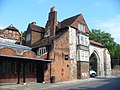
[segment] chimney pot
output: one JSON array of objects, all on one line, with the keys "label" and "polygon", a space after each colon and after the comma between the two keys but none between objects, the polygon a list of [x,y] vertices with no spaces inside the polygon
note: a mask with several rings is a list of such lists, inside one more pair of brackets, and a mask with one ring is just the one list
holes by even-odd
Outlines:
[{"label": "chimney pot", "polygon": [[55,10],[55,6],[54,6],[50,8],[50,12],[54,12]]},{"label": "chimney pot", "polygon": [[32,22],[31,24],[36,25],[36,22]]}]

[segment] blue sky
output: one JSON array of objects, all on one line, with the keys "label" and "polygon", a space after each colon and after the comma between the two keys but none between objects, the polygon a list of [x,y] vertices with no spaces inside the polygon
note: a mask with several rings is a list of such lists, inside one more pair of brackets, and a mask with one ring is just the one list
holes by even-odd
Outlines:
[{"label": "blue sky", "polygon": [[115,40],[116,42],[120,44],[120,5],[120,1],[118,0],[0,0],[0,29],[2,29],[12,24],[21,31],[25,31],[27,28],[28,24],[34,21],[37,22],[37,25],[42,26],[44,27],[48,18],[48,14],[50,9],[50,7],[55,6],[58,16],[58,21],[61,21],[72,16],[82,13],[90,30],[93,29],[100,29],[103,31],[110,33]]}]

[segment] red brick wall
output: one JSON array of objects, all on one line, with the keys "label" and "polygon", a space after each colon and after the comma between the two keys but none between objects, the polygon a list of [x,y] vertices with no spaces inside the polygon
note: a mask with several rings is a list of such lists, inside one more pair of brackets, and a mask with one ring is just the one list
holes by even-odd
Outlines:
[{"label": "red brick wall", "polygon": [[36,54],[34,52],[30,51],[25,51],[22,55],[23,57],[36,58]]},{"label": "red brick wall", "polygon": [[72,25],[73,27],[78,28],[78,22],[80,22],[85,25],[85,31],[89,33],[90,32],[88,27],[87,26],[86,22],[84,20],[83,16],[81,14],[75,21]]},{"label": "red brick wall", "polygon": [[50,55],[52,60],[53,60],[52,65],[52,76],[55,76],[55,81],[57,82],[58,81],[62,81],[69,80],[69,67],[70,61],[69,60],[65,60],[65,55],[68,55],[69,57],[69,36],[67,31],[66,33],[64,33],[61,37],[54,41],[54,49]]},{"label": "red brick wall", "polygon": [[[87,78],[89,78],[89,63],[87,62],[81,62],[81,77],[82,79]],[[85,74],[86,72],[87,76],[82,76],[82,72],[83,73]]]},{"label": "red brick wall", "polygon": [[46,82],[50,82],[50,63],[47,63],[47,70],[44,71],[44,81]]},{"label": "red brick wall", "polygon": [[1,48],[0,50],[0,54],[2,54],[12,56],[16,56],[17,55],[15,50],[14,49],[5,47],[6,48]]}]

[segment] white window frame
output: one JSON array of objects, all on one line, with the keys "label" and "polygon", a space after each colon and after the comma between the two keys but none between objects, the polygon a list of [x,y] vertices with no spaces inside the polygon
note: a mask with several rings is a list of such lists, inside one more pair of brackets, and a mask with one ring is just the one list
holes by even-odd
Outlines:
[{"label": "white window frame", "polygon": [[40,56],[44,54],[45,52],[46,54],[47,49],[46,51],[46,47],[42,47],[38,49],[37,54],[38,55]]},{"label": "white window frame", "polygon": [[85,27],[82,23],[78,22],[78,30],[83,31],[81,32],[85,32]]}]

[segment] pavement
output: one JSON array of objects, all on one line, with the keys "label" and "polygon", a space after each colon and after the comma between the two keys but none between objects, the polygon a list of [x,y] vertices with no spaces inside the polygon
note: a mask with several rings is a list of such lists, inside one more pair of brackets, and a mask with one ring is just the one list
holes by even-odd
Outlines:
[{"label": "pavement", "polygon": [[68,85],[72,83],[74,84],[79,83],[89,82],[97,79],[112,78],[110,77],[98,77],[94,78],[84,79],[79,79],[68,81],[61,82],[51,83],[32,83],[34,82],[30,83],[22,84],[24,83],[20,84],[12,83],[0,83],[0,90],[39,90],[37,89],[43,90],[55,87],[63,85],[61,86],[66,85]]}]

